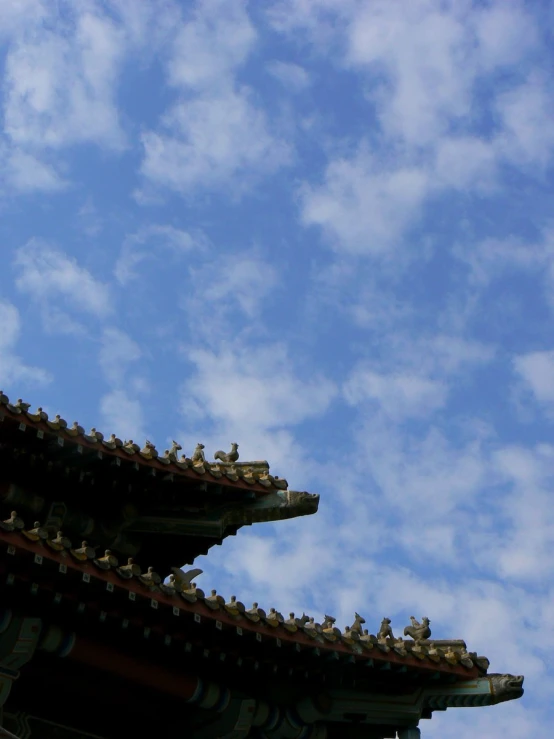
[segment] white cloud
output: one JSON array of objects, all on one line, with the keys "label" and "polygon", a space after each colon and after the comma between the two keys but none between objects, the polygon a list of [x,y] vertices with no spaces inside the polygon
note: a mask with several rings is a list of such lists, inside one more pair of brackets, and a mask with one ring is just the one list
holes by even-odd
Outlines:
[{"label": "white cloud", "polygon": [[265,113],[254,104],[252,95],[245,87],[238,90],[229,89],[207,94],[187,102],[175,105],[164,119],[164,126],[169,133],[147,132],[142,137],[145,153],[141,169],[142,173],[153,182],[187,194],[199,187],[218,189],[231,188],[231,183],[239,174],[242,178],[234,183],[229,193],[233,198],[258,175],[272,172],[289,162],[291,156],[289,146],[283,141],[274,138],[269,131]]},{"label": "white cloud", "polygon": [[283,86],[296,93],[305,90],[310,84],[310,77],[306,70],[300,65],[290,62],[284,62],[280,60],[274,60],[267,65],[268,72],[283,84]]},{"label": "white cloud", "polygon": [[126,438],[144,440],[146,423],[142,402],[149,393],[149,386],[145,377],[142,364],[131,375],[130,368],[143,358],[143,352],[138,343],[122,330],[112,326],[104,329],[101,340],[98,362],[105,380],[111,388],[109,392],[103,395],[100,400],[100,411],[103,422],[108,430]]},{"label": "white cloud", "polygon": [[124,42],[121,32],[107,15],[94,12],[92,3],[80,10],[70,9],[66,21],[51,8],[52,23],[41,25],[36,17],[37,26],[30,32],[16,36],[8,50],[5,79],[6,93],[4,110],[5,130],[11,140],[20,146],[61,148],[75,143],[90,141],[112,148],[120,149],[124,142],[115,101],[115,88]]},{"label": "white cloud", "polygon": [[358,369],[349,378],[344,389],[346,400],[352,405],[356,405],[362,401],[366,400],[372,401],[389,416],[398,419],[414,416],[427,416],[443,406],[446,401],[448,391],[445,383],[438,381],[407,374],[385,375],[368,370]]},{"label": "white cloud", "polygon": [[114,327],[104,329],[99,357],[99,364],[108,382],[113,385],[120,385],[123,381],[125,372],[129,364],[138,361],[142,356],[142,352],[138,344],[124,332]]},{"label": "white cloud", "polygon": [[19,312],[13,304],[0,299],[0,376],[2,384],[7,385],[43,385],[51,380],[50,374],[44,369],[27,365],[14,351],[21,334],[21,322]]},{"label": "white cloud", "polygon": [[[29,294],[32,299],[39,302],[43,308],[42,317],[48,322],[49,317],[55,317],[49,328],[60,328],[64,322],[76,329],[72,316],[64,316],[66,309],[72,312],[76,310],[103,319],[112,311],[109,291],[106,285],[95,279],[87,269],[79,265],[75,259],[47,244],[38,240],[32,240],[16,251],[14,265],[17,271],[16,286],[21,292]],[[60,310],[59,303],[64,304],[64,311]]]},{"label": "white cloud", "polygon": [[192,410],[188,403],[189,398],[200,415],[206,414],[211,418],[229,424],[236,424],[242,427],[252,424],[261,429],[270,429],[297,424],[307,418],[317,416],[325,411],[336,392],[334,385],[323,377],[313,376],[309,379],[302,380],[295,376],[288,353],[282,344],[274,344],[256,347],[232,347],[224,344],[219,352],[198,349],[192,350],[187,354],[195,366],[196,372],[186,384],[184,406],[187,411]]},{"label": "white cloud", "polygon": [[384,170],[364,146],[354,157],[332,160],[327,167],[323,186],[305,185],[302,191],[302,219],[305,225],[320,226],[329,237],[334,249],[354,254],[380,254],[392,247],[419,215],[421,206],[430,188],[429,178],[423,170],[411,167]]},{"label": "white cloud", "polygon": [[144,158],[141,169],[143,175],[154,184],[161,185],[185,194],[193,193],[198,187],[213,189],[227,189],[235,197],[259,175],[273,172],[290,161],[290,146],[273,134],[264,111],[249,88],[238,83],[237,72],[252,51],[256,35],[243,3],[227,3],[220,0],[201,0],[189,21],[184,22],[177,35],[168,66],[169,81],[179,91],[179,98],[163,117],[161,128],[143,133]]},{"label": "white cloud", "polygon": [[172,85],[203,91],[210,88],[227,87],[233,80],[235,70],[246,61],[257,40],[257,34],[247,12],[245,0],[230,3],[225,0],[198,0],[189,20],[181,24],[175,39],[169,66],[169,79]]},{"label": "white cloud", "polygon": [[496,525],[490,526],[486,536],[474,534],[471,542],[475,559],[484,570],[492,571],[505,580],[520,582],[524,585],[533,582],[545,585],[551,582],[554,566],[549,555],[554,543],[554,516],[550,501],[553,478],[554,447],[542,443],[533,448],[527,448],[522,445],[513,444],[501,447],[494,454],[492,460],[498,481],[502,483],[501,493],[495,501],[494,512]]},{"label": "white cloud", "polygon": [[398,331],[380,342],[380,358],[360,362],[350,373],[343,386],[343,394],[349,404],[355,406],[364,401],[369,401],[386,416],[398,420],[415,417],[429,416],[446,405],[455,378],[466,377],[473,370],[491,361],[494,355],[494,348],[455,335],[439,334],[432,336],[405,334]]},{"label": "white cloud", "polygon": [[468,2],[438,5],[428,0],[407,0],[394,4],[381,0],[352,6],[349,22],[347,62],[355,68],[361,68],[374,75],[368,81],[368,94],[377,103],[377,111],[386,132],[400,137],[406,142],[417,146],[428,145],[447,132],[453,122],[471,124],[475,106],[474,85],[484,75],[518,64],[537,42],[535,22],[522,4],[497,2],[479,8]]},{"label": "white cloud", "polygon": [[492,190],[496,184],[497,166],[497,157],[492,143],[475,136],[469,136],[449,137],[445,136],[438,141],[436,148],[436,160],[434,164],[434,169],[441,186],[474,191]]},{"label": "white cloud", "polygon": [[15,32],[19,31],[28,26],[30,21],[34,25],[45,19],[48,14],[48,8],[43,0],[4,0],[0,5],[0,35],[9,36]]},{"label": "white cloud", "polygon": [[261,302],[272,290],[275,286],[277,281],[277,275],[275,267],[254,254],[235,254],[229,257],[222,259],[216,270],[211,264],[209,268],[210,276],[204,270],[204,288],[203,293],[205,300],[209,303],[225,303],[238,306],[248,318],[253,319],[258,312]]},{"label": "white cloud", "polygon": [[534,397],[536,401],[548,407],[554,402],[554,351],[537,351],[516,357],[513,361],[515,370],[524,382]]},{"label": "white cloud", "polygon": [[537,73],[533,73],[523,84],[499,94],[496,101],[496,113],[500,121],[500,128],[496,145],[499,155],[505,160],[521,167],[530,167],[541,172],[552,160],[554,149],[554,130],[545,123],[554,117],[554,87]]},{"label": "white cloud", "polygon": [[125,285],[130,281],[138,277],[137,267],[143,262],[148,261],[165,259],[165,255],[169,254],[176,258],[183,257],[194,251],[200,254],[207,249],[208,243],[206,238],[202,232],[191,233],[168,225],[151,224],[140,229],[135,233],[127,236],[122,246],[121,252],[114,269],[115,275],[120,284]]},{"label": "white cloud", "polygon": [[223,341],[231,332],[236,336],[241,330],[250,335],[262,328],[261,321],[265,299],[272,293],[278,283],[278,273],[272,261],[263,258],[255,249],[226,255],[220,255],[215,259],[190,267],[190,290],[182,303],[190,326],[196,335],[202,335],[208,342]]},{"label": "white cloud", "polygon": [[468,265],[471,271],[471,280],[476,284],[482,287],[510,272],[534,272],[545,271],[548,276],[548,269],[552,262],[553,252],[552,248],[554,233],[549,230],[544,233],[543,239],[537,243],[527,243],[515,237],[511,237],[504,239],[489,238],[477,243],[471,243],[455,246],[452,254]]},{"label": "white cloud", "polygon": [[14,190],[19,193],[46,192],[56,192],[65,188],[67,184],[56,169],[50,164],[46,163],[35,156],[16,147],[5,147],[2,153],[4,157],[2,164],[3,170],[2,175],[8,186],[8,192],[12,193]]},{"label": "white cloud", "polygon": [[450,117],[463,118],[469,114],[472,61],[472,45],[456,10],[442,8],[430,2],[402,2],[401,6],[379,1],[362,5],[359,13],[351,21],[348,58],[351,65],[375,67],[377,72],[385,73],[383,83],[374,86],[369,95],[377,101],[379,117],[386,131],[418,146],[429,143],[444,132]]},{"label": "white cloud", "polygon": [[[363,147],[356,156],[331,155],[323,184],[305,184],[301,197],[302,219],[306,225],[319,225],[338,251],[357,254],[382,255],[403,240],[420,217],[426,204],[452,188],[487,195],[497,194],[503,165],[522,167],[533,176],[553,159],[554,135],[544,122],[551,118],[552,94],[550,86],[535,68],[523,84],[520,77],[531,68],[540,44],[536,21],[522,3],[493,3],[481,8],[469,3],[438,5],[427,0],[392,3],[380,0],[334,6],[323,0],[307,3],[274,3],[272,14],[280,31],[298,27],[317,48],[324,48],[336,65],[355,72],[368,101],[366,126],[360,137]],[[320,44],[319,33],[328,34],[330,26],[335,26],[331,43]],[[499,88],[496,82],[500,73],[508,83]],[[482,115],[488,114],[490,123],[484,124]]]},{"label": "white cloud", "polygon": [[125,389],[115,389],[102,397],[100,407],[102,418],[108,434],[114,433],[124,439],[132,438],[137,443],[141,443],[146,437],[144,413],[139,398],[131,397]]}]

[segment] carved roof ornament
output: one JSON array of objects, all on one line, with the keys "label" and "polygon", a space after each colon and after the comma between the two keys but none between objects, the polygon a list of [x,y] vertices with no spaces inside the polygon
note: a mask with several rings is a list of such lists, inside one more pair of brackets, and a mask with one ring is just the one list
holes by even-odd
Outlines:
[{"label": "carved roof ornament", "polygon": [[197,587],[195,582],[191,582],[190,587],[189,587],[181,593],[181,598],[189,603],[195,603],[200,597],[200,599],[204,598],[204,591]]},{"label": "carved roof ornament", "polygon": [[176,462],[178,461],[177,452],[182,450],[182,446],[178,444],[179,443],[174,440],[173,439],[171,449],[164,451],[164,457],[168,458],[171,461]]},{"label": "carved roof ornament", "polygon": [[171,571],[176,583],[180,589],[185,591],[191,588],[192,580],[202,574],[204,570],[197,568],[186,571],[172,566]]},{"label": "carved roof ornament", "polygon": [[153,567],[151,566],[147,568],[147,572],[139,576],[139,580],[143,583],[142,584],[151,589],[157,589],[157,586],[161,584],[162,580],[159,574],[155,572]]},{"label": "carved roof ornament", "polygon": [[214,459],[219,460],[225,464],[231,464],[235,463],[239,459],[238,444],[234,442],[231,445],[231,449],[229,453],[226,453],[220,450],[216,451],[214,454]]},{"label": "carved roof ornament", "polygon": [[381,642],[385,642],[387,638],[394,640],[394,637],[392,629],[390,625],[391,623],[391,619],[385,617],[382,621],[379,631],[377,635],[377,639]]},{"label": "carved roof ornament", "polygon": [[231,595],[229,602],[225,603],[225,608],[228,613],[233,617],[238,618],[245,611],[245,607],[241,602],[237,601],[236,595]]},{"label": "carved roof ornament", "polygon": [[48,534],[47,530],[42,527],[39,521],[34,521],[33,528],[27,531],[23,530],[23,534],[32,541],[46,540],[48,538]]},{"label": "carved roof ornament", "polygon": [[155,445],[150,441],[146,439],[144,447],[140,450],[140,454],[149,457],[156,458],[158,455]]},{"label": "carved roof ornament", "polygon": [[196,446],[191,458],[193,465],[200,465],[205,463],[204,445],[202,443],[198,443]]},{"label": "carved roof ornament", "polygon": [[87,541],[83,540],[80,548],[70,550],[73,557],[79,561],[84,561],[90,559],[94,559],[96,556],[96,552],[94,548],[89,546]]},{"label": "carved roof ornament", "polygon": [[117,567],[119,563],[116,557],[112,553],[110,549],[106,549],[103,557],[98,558],[94,560],[94,564],[103,569],[107,570],[113,567]]},{"label": "carved roof ornament", "polygon": [[140,447],[134,443],[132,439],[128,440],[125,440],[122,447],[123,450],[130,454],[134,454],[140,450]]},{"label": "carved roof ornament", "polygon": [[283,615],[279,612],[273,607],[272,607],[266,617],[266,621],[273,626],[284,623],[284,619]]},{"label": "carved roof ornament", "polygon": [[102,442],[106,447],[113,450],[122,445],[122,441],[118,439],[114,433],[112,433],[109,439]]},{"label": "carved roof ornament", "polygon": [[133,558],[128,558],[127,564],[120,566],[116,571],[122,578],[126,579],[130,579],[133,577],[137,577],[141,575],[141,568],[135,564]]},{"label": "carved roof ornament", "polygon": [[372,635],[370,635],[368,629],[364,629],[362,634],[360,637],[360,641],[366,644],[370,647],[372,647],[376,641],[376,637]]},{"label": "carved roof ornament", "polygon": [[309,617],[307,622],[304,625],[304,629],[309,632],[322,633],[322,628],[320,624],[316,622],[314,617]]},{"label": "carved roof ornament", "polygon": [[254,602],[251,609],[246,610],[245,613],[246,617],[250,620],[254,622],[258,622],[263,613],[263,612],[258,606],[258,602]]},{"label": "carved roof ornament", "polygon": [[96,429],[95,427],[92,427],[89,432],[88,434],[84,434],[84,438],[91,443],[96,443],[99,439],[99,433]]},{"label": "carved roof ornament", "polygon": [[411,624],[410,626],[406,626],[404,630],[404,636],[409,636],[413,639],[415,643],[419,645],[421,641],[429,639],[431,635],[430,622],[427,617],[423,617],[421,624],[416,620],[414,616],[410,616]]},{"label": "carved roof ornament", "polygon": [[516,676],[509,674],[501,674],[493,673],[487,676],[491,686],[492,700],[493,704],[497,704],[503,702],[516,699],[522,696],[524,692],[523,688],[524,676]]},{"label": "carved roof ornament", "polygon": [[362,625],[365,624],[365,619],[355,612],[355,620],[353,624],[349,630],[361,636],[363,633]]},{"label": "carved roof ornament", "polygon": [[464,646],[459,653],[459,660],[461,664],[468,668],[473,667],[473,661],[470,656],[466,648]]},{"label": "carved roof ornament", "polygon": [[55,551],[61,551],[72,548],[72,544],[69,538],[65,537],[62,531],[58,531],[55,538],[47,540],[47,544]]},{"label": "carved roof ornament", "polygon": [[24,527],[24,521],[18,516],[17,511],[11,511],[11,514],[9,518],[2,522],[0,522],[0,528],[6,531],[22,530]]},{"label": "carved roof ornament", "polygon": [[177,582],[174,575],[172,573],[168,578],[168,583],[161,583],[160,586],[161,590],[167,595],[171,596],[182,592],[182,588],[180,586]]}]

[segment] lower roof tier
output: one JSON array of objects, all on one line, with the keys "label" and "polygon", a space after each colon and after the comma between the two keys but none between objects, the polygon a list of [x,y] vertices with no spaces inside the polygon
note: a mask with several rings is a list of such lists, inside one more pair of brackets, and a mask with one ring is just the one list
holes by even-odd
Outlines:
[{"label": "lower roof tier", "polygon": [[[208,596],[192,583],[201,574],[199,570],[185,572],[175,569],[166,583],[153,569],[142,570],[135,562],[119,563],[110,551],[99,556],[87,545],[75,548],[63,537],[48,539],[35,529],[10,529],[11,521],[0,529],[0,638],[0,667],[17,664],[4,653],[11,637],[17,659],[23,659],[17,638],[36,639],[37,670],[49,654],[67,660],[68,669],[44,662],[48,675],[60,674],[59,680],[69,679],[72,664],[82,665],[80,692],[99,684],[98,669],[105,674],[100,683],[107,702],[140,715],[140,707],[125,704],[122,692],[112,686],[131,684],[150,691],[155,706],[162,700],[178,700],[192,710],[181,713],[187,720],[232,723],[240,704],[266,737],[317,736],[356,736],[353,726],[361,724],[368,729],[363,736],[394,736],[394,731],[449,707],[490,705],[521,696],[522,677],[488,674],[488,660],[468,651],[462,640],[400,639],[382,633],[390,624],[386,618],[376,636],[365,632],[359,615],[352,626],[341,633],[327,616],[323,625],[305,616],[283,618],[276,609],[262,610],[257,603],[247,610],[236,598],[222,599],[214,590]],[[190,737],[235,736],[231,733],[206,734],[190,730]]]}]

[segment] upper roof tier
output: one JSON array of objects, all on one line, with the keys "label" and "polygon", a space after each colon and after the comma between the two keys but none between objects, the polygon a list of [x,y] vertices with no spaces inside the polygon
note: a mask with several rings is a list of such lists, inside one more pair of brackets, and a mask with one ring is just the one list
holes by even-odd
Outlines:
[{"label": "upper roof tier", "polygon": [[[289,490],[287,480],[271,474],[267,461],[238,462],[238,444],[232,444],[230,453],[216,452],[214,462],[206,461],[202,444],[198,444],[191,456],[179,455],[181,448],[177,442],[160,454],[149,440],[141,447],[132,441],[123,441],[114,435],[107,437],[93,428],[88,433],[76,422],[70,425],[58,415],[52,420],[40,407],[34,412],[20,399],[14,403],[0,390],[0,495],[6,503],[34,515],[49,529],[64,528],[79,536],[88,536],[93,532],[96,539],[121,555],[152,554],[158,566],[192,561],[244,525],[267,521],[274,521],[315,513],[318,509],[319,495]],[[167,562],[160,561],[161,551],[167,552]],[[161,547],[159,536],[165,536]]]}]

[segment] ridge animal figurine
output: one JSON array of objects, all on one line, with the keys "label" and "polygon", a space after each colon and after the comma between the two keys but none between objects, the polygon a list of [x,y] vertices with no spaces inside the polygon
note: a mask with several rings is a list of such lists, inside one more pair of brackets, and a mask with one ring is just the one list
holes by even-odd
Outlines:
[{"label": "ridge animal figurine", "polygon": [[214,455],[214,459],[222,462],[226,464],[231,464],[237,461],[239,457],[238,448],[238,444],[233,442],[231,445],[231,450],[228,454],[220,450],[216,451]]},{"label": "ridge animal figurine", "polygon": [[377,636],[378,640],[384,640],[387,638],[394,639],[394,637],[391,626],[390,627],[391,621],[389,618],[384,618],[381,623],[380,629]]},{"label": "ridge animal figurine", "polygon": [[205,461],[205,456],[203,450],[205,445],[198,443],[192,455],[191,459],[193,464],[203,464]]},{"label": "ridge animal figurine", "polygon": [[411,625],[404,628],[404,636],[409,636],[417,643],[423,640],[428,639],[431,635],[430,622],[427,617],[423,617],[421,624],[416,620],[414,616],[410,616]]}]

